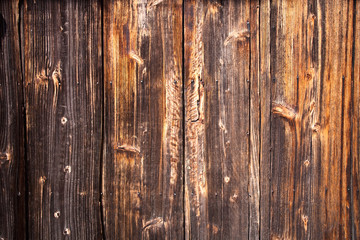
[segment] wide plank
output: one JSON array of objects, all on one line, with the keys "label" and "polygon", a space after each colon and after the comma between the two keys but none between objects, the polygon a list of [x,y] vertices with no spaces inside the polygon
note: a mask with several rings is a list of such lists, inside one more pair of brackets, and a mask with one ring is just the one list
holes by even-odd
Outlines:
[{"label": "wide plank", "polygon": [[61,239],[65,237],[72,239],[102,239],[100,209],[100,164],[101,160],[103,89],[102,78],[102,58],[101,5],[99,0],[84,1],[63,0],[65,1],[25,0],[24,5],[24,55],[26,120],[27,146],[28,221],[29,233],[29,239]]},{"label": "wide plank", "polygon": [[106,239],[182,239],[184,231],[183,220],[183,146],[182,136],[183,114],[182,91],[182,1],[136,1],[104,0],[104,84],[105,88],[104,117],[104,147],[102,171],[102,207]]},{"label": "wide plank", "polygon": [[[257,229],[257,222],[249,219],[258,219],[257,201],[248,200],[252,197],[257,198],[258,179],[253,178],[257,170],[258,158],[253,158],[250,164],[250,78],[253,82],[256,89],[257,80],[256,71],[251,77],[250,70],[251,62],[256,63],[256,57],[252,60],[250,56],[251,42],[256,48],[256,36],[250,36],[256,33],[256,16],[250,17],[250,1],[192,1],[184,2],[185,52],[185,179],[185,213],[186,239],[248,239],[249,229]],[[251,123],[257,124],[256,115],[252,115]],[[258,130],[256,125],[253,137],[254,144]],[[255,144],[251,148],[256,156]],[[249,194],[249,183],[253,196]]]}]

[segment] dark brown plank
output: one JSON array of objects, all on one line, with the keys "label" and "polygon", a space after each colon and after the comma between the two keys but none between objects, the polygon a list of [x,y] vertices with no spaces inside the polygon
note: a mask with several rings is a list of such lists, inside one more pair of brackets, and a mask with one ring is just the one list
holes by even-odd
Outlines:
[{"label": "dark brown plank", "polygon": [[271,76],[272,80],[271,93],[272,112],[271,129],[272,156],[271,163],[271,237],[277,239],[352,239],[351,188],[351,132],[352,120],[351,116],[352,90],[353,24],[354,2],[337,1],[333,2],[326,1],[308,2],[279,0],[271,2],[270,24],[271,28]]},{"label": "dark brown plank", "polygon": [[249,114],[250,100],[250,28],[250,1],[186,1],[184,14],[185,28],[185,109],[186,113],[185,125],[185,213],[186,239],[243,239],[248,238],[250,221],[249,217],[250,205],[248,188],[250,155],[249,151],[250,131],[250,118]]},{"label": "dark brown plank", "polygon": [[25,214],[25,176],[24,141],[22,75],[21,68],[19,29],[19,1],[0,1],[0,99],[0,239],[25,239],[26,235]]},{"label": "dark brown plank", "polygon": [[28,211],[29,239],[60,239],[66,237],[73,239],[101,239],[100,203],[100,167],[102,128],[102,97],[101,18],[101,8],[100,1],[74,1],[70,0],[62,1],[30,0],[24,2],[24,30],[25,88],[27,143],[28,195]]},{"label": "dark brown plank", "polygon": [[104,5],[104,38],[105,130],[103,168],[103,213],[106,239],[183,239],[183,187],[182,96],[182,1],[137,1],[105,0]]}]

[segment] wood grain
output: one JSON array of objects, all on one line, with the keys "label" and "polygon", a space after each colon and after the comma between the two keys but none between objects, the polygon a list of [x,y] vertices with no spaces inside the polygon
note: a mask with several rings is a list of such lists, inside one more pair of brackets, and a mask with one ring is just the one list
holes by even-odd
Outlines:
[{"label": "wood grain", "polygon": [[259,160],[259,173],[260,197],[259,201],[260,209],[260,232],[259,234],[261,239],[270,239],[270,213],[271,187],[270,189],[271,177],[271,124],[270,118],[271,116],[271,93],[270,56],[270,35],[271,31],[270,26],[270,0],[260,0],[259,29],[259,51],[258,55],[259,61],[259,74],[260,116],[260,132],[259,149],[260,153]]},{"label": "wood grain", "polygon": [[350,203],[352,226],[351,225],[352,237],[354,239],[360,239],[360,139],[359,141],[360,133],[360,54],[356,54],[360,51],[360,3],[355,0],[353,9],[354,13],[353,20],[353,54],[351,74],[352,74],[351,91],[352,102],[350,107],[351,113],[351,138],[351,163],[350,167],[352,176],[350,185],[351,191],[351,199]]},{"label": "wood grain", "polygon": [[[248,189],[250,180],[249,176],[256,173],[249,171],[250,155],[249,149],[250,135],[250,44],[250,1],[229,1],[225,2],[209,1],[186,1],[184,6],[185,36],[185,115],[185,213],[186,239],[219,239],[248,238],[250,223],[252,229],[257,223],[249,219],[250,213],[256,207],[257,201],[251,201]],[[255,179],[255,184],[251,184],[256,199],[257,183]],[[258,216],[251,215],[255,220]]]},{"label": "wood grain", "polygon": [[292,0],[130,0],[62,0],[0,0],[0,172],[0,239],[315,239],[360,239],[360,54],[360,1]]},{"label": "wood grain", "polygon": [[182,98],[182,1],[135,1],[105,0],[104,5],[104,42],[105,130],[102,179],[103,196],[102,197],[105,235],[106,239],[182,239],[184,231],[183,224],[183,158],[182,123],[183,119]]},{"label": "wood grain", "polygon": [[0,4],[0,99],[0,239],[26,239],[25,208],[25,169],[24,146],[24,131],[22,77],[21,66],[19,16],[20,10],[18,1],[1,1]]},{"label": "wood grain", "polygon": [[24,2],[24,40],[26,127],[27,136],[28,212],[29,239],[61,239],[66,237],[72,239],[98,239],[102,237],[101,232],[100,209],[99,203],[100,195],[100,167],[102,128],[102,81],[101,6],[99,1],[95,0],[87,2],[70,0],[62,1],[29,0]]},{"label": "wood grain", "polygon": [[343,2],[311,1],[305,4],[299,1],[272,1],[270,17],[271,38],[271,101],[272,107],[271,130],[272,157],[271,162],[271,237],[277,239],[356,239],[358,235],[354,229],[354,217],[352,212],[355,207],[352,189],[354,181],[352,170],[355,162],[352,154],[352,126],[358,121],[352,112],[353,103],[359,101],[354,98],[353,70],[360,66],[354,66],[354,41],[359,41],[354,36],[354,1]]}]

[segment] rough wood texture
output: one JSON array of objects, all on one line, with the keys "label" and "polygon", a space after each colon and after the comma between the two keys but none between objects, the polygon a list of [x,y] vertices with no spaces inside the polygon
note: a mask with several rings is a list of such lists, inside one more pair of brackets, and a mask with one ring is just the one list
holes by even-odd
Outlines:
[{"label": "rough wood texture", "polygon": [[350,184],[351,192],[351,196],[350,207],[352,215],[352,235],[353,239],[360,238],[360,53],[359,55],[360,47],[360,2],[355,1],[353,6],[354,10],[353,23],[353,42],[354,40],[353,49],[353,56],[352,63],[353,65],[351,71],[352,83],[351,85],[352,89],[351,94],[352,98],[351,113],[351,122],[352,126],[351,131],[352,138],[351,139],[352,142],[351,147],[351,165],[350,167],[352,176],[351,177],[351,186]]},{"label": "rough wood texture", "polygon": [[270,25],[271,29],[271,102],[272,106],[271,133],[272,154],[271,163],[271,238],[281,239],[359,239],[356,209],[358,205],[357,193],[353,191],[353,186],[358,184],[357,172],[358,155],[354,155],[354,145],[352,144],[354,127],[360,119],[354,113],[353,107],[358,103],[358,84],[354,84],[354,75],[359,67],[358,62],[352,59],[357,55],[353,47],[358,45],[359,38],[354,38],[354,19],[356,1],[310,1],[305,4],[300,1],[279,1],[271,1]]},{"label": "rough wood texture", "polygon": [[[186,1],[184,6],[185,34],[185,100],[186,106],[185,131],[185,213],[186,239],[206,239],[210,238],[221,239],[248,238],[250,228],[257,228],[256,223],[248,217],[257,218],[256,202],[249,199],[256,196],[258,183],[250,182],[250,178],[258,164],[251,163],[253,170],[249,169],[250,161],[249,143],[250,139],[250,62],[256,62],[250,59],[251,31],[256,34],[256,21],[254,27],[250,28],[250,1],[226,1],[221,3],[214,1]],[[254,196],[250,196],[248,191],[249,183]],[[257,81],[253,74],[252,81]],[[253,135],[255,141],[256,135]]]},{"label": "rough wood texture", "polygon": [[259,74],[260,116],[260,132],[259,149],[260,153],[259,160],[259,173],[260,197],[259,201],[260,209],[260,232],[259,234],[261,239],[270,239],[270,196],[271,188],[270,190],[271,170],[271,137],[270,133],[271,127],[270,115],[271,111],[271,97],[270,54],[270,0],[260,0],[260,13],[259,20],[260,24],[259,37],[259,53],[257,54],[259,58]]},{"label": "rough wood texture", "polygon": [[19,27],[19,5],[18,1],[1,1],[0,4],[0,239],[25,239],[26,235],[25,220],[25,183],[24,179],[25,175],[24,142],[22,76],[21,67]]},{"label": "rough wood texture", "polygon": [[0,239],[225,239],[360,239],[360,1],[292,0],[90,0],[2,0],[0,4],[0,156]]},{"label": "rough wood texture", "polygon": [[27,136],[28,204],[29,239],[61,239],[65,237],[72,239],[92,239],[101,238],[100,203],[100,168],[102,125],[102,81],[101,6],[99,1],[74,1],[70,0],[62,1],[30,0],[24,2],[24,40],[26,123]]},{"label": "rough wood texture", "polygon": [[107,239],[182,239],[184,231],[183,226],[183,186],[182,95],[182,1],[138,1],[104,0],[104,43],[105,127],[102,181],[103,194],[102,198],[105,235]]}]

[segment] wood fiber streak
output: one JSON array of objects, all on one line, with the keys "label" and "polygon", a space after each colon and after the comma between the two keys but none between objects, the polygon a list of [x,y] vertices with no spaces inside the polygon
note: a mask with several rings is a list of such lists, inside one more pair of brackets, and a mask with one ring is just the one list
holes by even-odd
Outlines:
[{"label": "wood fiber streak", "polygon": [[182,239],[184,234],[183,221],[183,153],[182,128],[183,122],[182,97],[182,1],[150,1],[142,0],[136,1],[104,0],[104,46],[105,126],[102,182],[103,194],[102,198],[105,235],[106,239]]},{"label": "wood fiber streak", "polygon": [[1,1],[0,4],[0,107],[0,239],[26,239],[25,216],[25,178],[24,140],[23,109],[22,75],[21,70],[20,45],[19,32],[19,1]]},{"label": "wood fiber streak", "polygon": [[261,175],[259,175],[260,171],[260,156],[261,150],[260,146],[261,126],[261,121],[260,88],[261,84],[259,80],[260,74],[260,52],[259,54],[260,46],[260,20],[259,18],[260,10],[259,6],[260,2],[252,0],[250,3],[250,18],[249,22],[250,34],[250,79],[248,80],[250,85],[250,107],[249,111],[250,123],[250,145],[249,174],[249,231],[248,238],[253,239],[260,239],[260,179]]},{"label": "wood fiber streak", "polygon": [[259,59],[259,74],[260,116],[260,144],[259,149],[260,153],[259,160],[259,170],[260,174],[259,178],[260,192],[260,197],[259,201],[260,209],[260,239],[270,239],[270,203],[271,191],[270,187],[271,179],[271,125],[270,117],[271,111],[271,87],[270,64],[270,0],[260,0],[259,33],[259,51],[258,55]]},{"label": "wood fiber streak", "polygon": [[100,208],[99,204],[100,194],[99,190],[102,125],[102,93],[101,6],[99,1],[74,1],[70,0],[62,1],[30,0],[24,2],[24,55],[27,150],[28,217],[29,239],[97,239],[101,238]]},{"label": "wood fiber streak", "polygon": [[351,92],[352,102],[350,107],[351,115],[351,147],[351,163],[350,168],[352,176],[350,185],[351,195],[350,207],[352,216],[352,227],[351,225],[352,237],[354,239],[360,239],[360,53],[359,55],[360,47],[360,4],[359,0],[354,2],[353,11],[354,14],[353,19],[353,36],[349,36],[353,41],[353,46],[352,73]]},{"label": "wood fiber streak", "polygon": [[224,239],[360,239],[360,0],[126,0],[0,0],[0,239]]},{"label": "wood fiber streak", "polygon": [[271,103],[272,107],[271,128],[271,191],[270,222],[271,239],[359,239],[356,221],[356,210],[359,204],[353,186],[358,186],[358,156],[354,152],[357,131],[353,131],[359,120],[356,108],[358,101],[358,86],[356,79],[359,67],[354,47],[358,46],[358,40],[354,36],[354,17],[356,1],[309,1],[305,3],[298,1],[279,1],[271,1],[270,23],[271,55]]},{"label": "wood fiber streak", "polygon": [[[248,238],[249,230],[249,224],[252,230],[257,231],[257,221],[258,213],[256,200],[250,200],[249,190],[257,199],[258,185],[256,178],[250,180],[250,175],[256,174],[257,158],[250,163],[249,143],[250,139],[250,87],[250,41],[254,42],[256,48],[256,19],[252,28],[250,26],[250,1],[185,1],[184,11],[185,51],[185,168],[185,239],[221,239]],[[257,76],[253,75],[252,79],[256,87]],[[254,144],[252,157],[257,155]],[[253,136],[253,141],[256,142],[256,132]],[[257,122],[255,114],[253,122]],[[254,65],[257,60],[253,58]],[[250,33],[251,28],[254,35]]]}]

